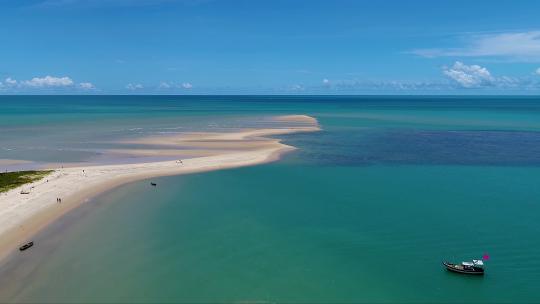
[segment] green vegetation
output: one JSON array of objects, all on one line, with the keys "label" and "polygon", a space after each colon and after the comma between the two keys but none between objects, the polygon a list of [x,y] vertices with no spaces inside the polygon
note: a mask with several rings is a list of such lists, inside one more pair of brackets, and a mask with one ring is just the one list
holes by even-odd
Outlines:
[{"label": "green vegetation", "polygon": [[0,173],[0,193],[4,192],[22,185],[25,184],[36,181],[41,179],[52,172],[52,170],[46,170],[42,171],[24,171],[14,172]]}]

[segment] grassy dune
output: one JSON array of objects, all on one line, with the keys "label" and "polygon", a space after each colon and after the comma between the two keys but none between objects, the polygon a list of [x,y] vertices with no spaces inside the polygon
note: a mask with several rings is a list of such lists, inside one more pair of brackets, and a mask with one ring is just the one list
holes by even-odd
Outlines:
[{"label": "grassy dune", "polygon": [[0,173],[0,193],[4,192],[22,185],[39,180],[46,176],[52,172],[51,170],[45,170],[43,171],[24,171],[14,172]]}]

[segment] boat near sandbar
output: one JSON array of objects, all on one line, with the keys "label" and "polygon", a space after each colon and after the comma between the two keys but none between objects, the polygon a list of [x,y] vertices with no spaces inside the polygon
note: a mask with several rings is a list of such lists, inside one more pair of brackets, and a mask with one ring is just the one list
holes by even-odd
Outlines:
[{"label": "boat near sandbar", "polygon": [[445,261],[443,263],[447,270],[458,273],[465,274],[483,275],[484,273],[484,264],[482,260],[472,260],[472,262],[465,261],[460,263],[461,264],[456,264]]},{"label": "boat near sandbar", "polygon": [[20,247],[19,248],[20,251],[24,251],[33,246],[34,244],[32,240],[31,242],[29,242],[25,244]]}]

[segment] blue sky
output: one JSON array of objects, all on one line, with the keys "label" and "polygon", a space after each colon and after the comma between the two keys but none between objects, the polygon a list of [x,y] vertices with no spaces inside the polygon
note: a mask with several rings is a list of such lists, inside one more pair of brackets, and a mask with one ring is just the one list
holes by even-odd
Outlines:
[{"label": "blue sky", "polygon": [[58,93],[91,94],[540,94],[540,2],[534,1],[304,1],[134,0],[0,0],[0,94],[39,94]]}]

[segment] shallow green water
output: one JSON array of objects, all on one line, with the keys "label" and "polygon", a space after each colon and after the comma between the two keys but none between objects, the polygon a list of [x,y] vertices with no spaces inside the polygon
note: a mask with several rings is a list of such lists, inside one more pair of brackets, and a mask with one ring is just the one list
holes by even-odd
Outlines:
[{"label": "shallow green water", "polygon": [[[150,187],[147,181],[125,185],[93,200],[55,224],[36,238],[36,248],[9,261],[0,271],[0,300],[19,302],[397,302],[449,303],[540,302],[540,261],[536,258],[540,252],[540,159],[539,148],[540,106],[535,99],[509,99],[492,102],[481,99],[450,101],[437,99],[418,102],[405,98],[401,100],[341,100],[314,103],[280,100],[281,112],[304,111],[317,115],[324,129],[321,133],[287,135],[286,142],[301,148],[277,163],[253,167],[155,179],[159,187]],[[487,251],[490,256],[485,277],[469,277],[446,272],[440,264],[443,259],[459,261],[479,257]],[[279,109],[268,109],[266,102],[245,105],[247,116],[262,112],[279,113]]]}]

